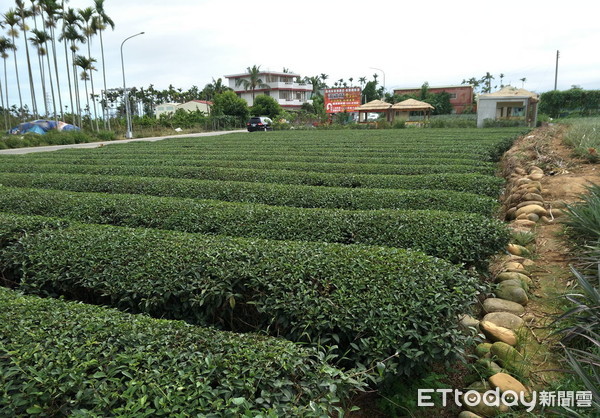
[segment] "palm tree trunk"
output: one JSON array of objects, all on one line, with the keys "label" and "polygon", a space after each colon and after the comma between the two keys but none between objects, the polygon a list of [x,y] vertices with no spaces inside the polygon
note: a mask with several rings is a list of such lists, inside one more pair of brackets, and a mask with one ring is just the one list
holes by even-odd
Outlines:
[{"label": "palm tree trunk", "polygon": [[[92,101],[94,113],[95,127],[95,128],[97,132],[99,131],[98,120],[97,109],[95,99],[94,100],[95,93],[93,77],[93,69],[90,68],[89,72],[92,94]],[[88,59],[92,60],[91,59],[91,53],[90,38],[88,35],[87,49],[88,47]],[[86,83],[86,97],[87,95],[87,81]],[[89,100],[88,102],[88,108],[89,106]],[[90,117],[91,115],[91,110],[90,112]]]},{"label": "palm tree trunk", "polygon": [[2,84],[0,81],[0,106],[2,109],[3,117],[5,121],[5,130],[7,130],[9,129],[8,124],[6,117],[7,106],[5,106],[4,99],[4,94],[2,88]]},{"label": "palm tree trunk", "polygon": [[[57,123],[58,119],[56,107],[56,99],[52,74],[52,71],[50,61],[50,53],[48,48],[48,44],[47,39],[44,43],[44,47],[46,51],[46,58],[48,70],[48,75],[50,84],[50,88],[52,97],[52,102],[54,119]],[[44,19],[42,19],[43,25],[43,30],[46,34],[47,27]],[[50,31],[51,35],[52,37],[52,31]]]},{"label": "palm tree trunk", "polygon": [[64,120],[64,110],[62,102],[62,96],[61,94],[60,79],[58,70],[56,44],[55,33],[53,26],[51,28],[52,45],[53,59],[54,66],[57,88],[57,93],[60,111],[61,116],[61,120],[65,121]]},{"label": "palm tree trunk", "polygon": [[67,45],[67,41],[65,40],[64,39],[65,58],[66,66],[67,72],[66,70],[68,81],[69,91],[71,108],[70,108],[73,119],[73,124],[77,125],[77,123],[75,117],[75,110],[73,96],[73,88],[71,80],[70,71],[70,65],[68,57]]},{"label": "palm tree trunk", "polygon": [[25,47],[26,53],[27,64],[31,95],[32,103],[32,109],[34,118],[37,118],[38,112],[35,91],[33,76],[31,66],[31,62],[28,45],[27,38],[27,32],[25,29],[24,15],[21,15],[23,26],[22,31],[23,29]]},{"label": "palm tree trunk", "polygon": [[4,96],[6,99],[5,115],[5,122],[7,127],[7,131],[10,127],[10,111],[9,109],[10,105],[8,93],[7,73],[7,69],[6,58],[3,59],[4,69],[4,75],[5,83],[4,81],[5,90],[5,94]]},{"label": "palm tree trunk", "polygon": [[108,110],[108,104],[106,95],[107,87],[106,76],[105,61],[103,45],[102,28],[99,31],[100,42],[101,48],[102,69],[103,77],[103,86],[104,88],[102,105],[103,103],[103,113],[104,129],[111,130],[110,122],[110,118]]},{"label": "palm tree trunk", "polygon": [[40,70],[40,76],[42,88],[44,106],[45,112],[45,116],[47,117],[49,113],[48,109],[47,98],[46,86],[45,79],[45,73],[41,56],[38,51],[38,63]]},{"label": "palm tree trunk", "polygon": [[[17,85],[17,87],[19,98],[19,103],[20,107],[19,112],[20,119],[23,119],[23,114],[24,110],[23,105],[21,89],[20,84],[19,74],[17,60],[16,53],[16,49],[13,49],[13,54],[15,69]],[[15,42],[15,37],[16,36],[12,35],[12,40],[14,45],[16,45]]]},{"label": "palm tree trunk", "polygon": [[82,127],[82,119],[80,102],[79,83],[78,85],[77,71],[75,63],[75,57],[74,44],[73,42],[71,47],[72,53],[72,64],[73,78],[73,82],[75,93],[75,103],[77,111],[78,121],[78,126]]}]

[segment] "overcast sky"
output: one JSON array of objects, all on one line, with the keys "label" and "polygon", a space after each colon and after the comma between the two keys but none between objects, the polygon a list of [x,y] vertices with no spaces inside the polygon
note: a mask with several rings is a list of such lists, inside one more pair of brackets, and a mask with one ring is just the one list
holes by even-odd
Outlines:
[{"label": "overcast sky", "polygon": [[[426,81],[432,86],[460,84],[463,79],[490,73],[497,77],[503,72],[505,83],[540,93],[554,88],[556,50],[560,50],[558,88],[566,89],[575,84],[587,89],[600,89],[600,27],[594,1],[531,0],[496,2],[476,0],[431,0],[427,1],[387,0],[371,1],[339,0],[305,0],[296,2],[268,0],[105,0],[105,10],[116,24],[115,31],[106,31],[104,38],[109,88],[122,86],[120,45],[125,38],[143,30],[145,34],[129,40],[124,45],[127,87],[152,85],[161,90],[170,85],[187,89],[194,85],[200,87],[224,75],[244,72],[248,66],[260,65],[261,69],[281,71],[284,67],[303,76],[329,74],[328,82],[353,77],[355,86],[359,77],[377,74],[386,88],[419,86]],[[68,5],[75,8],[93,6],[92,0],[71,0]],[[98,39],[92,43],[92,55],[100,58]],[[3,3],[6,12],[9,1]]]}]

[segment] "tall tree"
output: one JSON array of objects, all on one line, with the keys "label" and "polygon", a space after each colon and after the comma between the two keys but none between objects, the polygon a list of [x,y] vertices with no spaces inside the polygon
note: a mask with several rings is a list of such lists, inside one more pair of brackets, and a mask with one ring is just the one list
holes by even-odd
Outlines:
[{"label": "tall tree", "polygon": [[[76,83],[76,78],[72,83],[71,78],[71,73],[70,69],[72,67],[69,61],[69,55],[73,56],[74,53],[69,54],[68,49],[69,49],[68,45],[69,37],[78,38],[79,36],[77,30],[80,26],[79,21],[79,17],[72,8],[65,10],[64,7],[64,0],[62,2],[62,23],[61,34],[59,37],[59,41],[63,41],[64,49],[67,79],[69,90],[71,108],[70,109],[74,119],[77,111],[76,105],[78,102],[76,94],[73,90]],[[78,123],[76,120],[74,123]]]},{"label": "tall tree", "polygon": [[2,104],[4,116],[6,130],[10,129],[9,122],[9,109],[10,107],[8,91],[7,66],[6,61],[9,56],[8,51],[15,49],[15,46],[8,37],[4,37],[0,37],[0,55],[3,59],[4,77],[4,85],[5,93],[3,96],[5,103]]},{"label": "tall tree", "polygon": [[32,35],[29,39],[33,46],[37,49],[38,55],[38,62],[40,70],[40,76],[43,96],[44,102],[45,115],[49,115],[48,103],[46,99],[47,97],[46,81],[45,72],[43,64],[43,57],[47,56],[46,44],[49,39],[49,35],[42,30],[34,29],[30,31]]},{"label": "tall tree", "polygon": [[[91,53],[91,42],[92,36],[96,34],[96,27],[94,23],[94,9],[90,7],[79,10],[79,14],[83,23],[85,23],[83,28],[83,32],[86,38],[87,44],[88,55],[88,59],[92,60]],[[97,109],[95,99],[95,92],[93,74],[93,70],[87,73],[90,79],[92,94],[92,104],[94,112],[94,118],[96,130],[97,132],[99,130]],[[88,107],[89,105],[89,97],[88,99]],[[86,90],[87,88],[87,82],[86,84]]]},{"label": "tall tree", "polygon": [[82,121],[81,114],[81,110],[79,88],[76,65],[75,63],[76,53],[79,49],[76,43],[84,43],[86,39],[79,31],[80,28],[79,23],[79,19],[74,10],[70,8],[65,14],[64,18],[67,24],[61,36],[63,41],[68,41],[70,44],[69,48],[71,52],[71,64],[73,79],[73,85],[75,104],[75,110],[78,117],[78,122],[80,125]]},{"label": "tall tree", "polygon": [[258,88],[270,88],[260,77],[260,66],[254,65],[251,67],[247,67],[247,78],[240,78],[236,80],[236,86],[242,85],[246,91],[251,89],[253,102],[255,97],[255,90]]},{"label": "tall tree", "polygon": [[[60,112],[61,120],[64,120],[64,110],[62,102],[62,98],[59,72],[58,67],[56,43],[57,39],[55,31],[60,15],[61,8],[55,0],[40,0],[40,4],[43,12],[45,13],[44,26],[43,25],[45,31],[49,30],[52,49],[52,58],[54,70],[54,78],[56,82],[56,96],[54,96],[54,89],[52,85],[51,87],[53,90],[53,102],[55,107],[54,111],[58,118],[56,110],[56,97],[58,97],[58,105]],[[47,54],[48,64],[50,68],[50,61],[49,54]],[[52,77],[51,75],[49,76],[51,84],[53,84]],[[49,67],[49,75],[52,71]]]},{"label": "tall tree", "polygon": [[94,20],[94,25],[99,35],[101,50],[101,57],[103,81],[103,86],[104,88],[102,97],[104,125],[105,129],[110,129],[110,118],[108,112],[107,101],[105,96],[107,89],[105,59],[103,43],[103,31],[110,26],[114,31],[115,25],[113,21],[106,13],[104,9],[104,0],[94,0],[94,7],[97,15]]},{"label": "tall tree", "polygon": [[29,51],[27,33],[29,29],[26,21],[27,17],[33,16],[31,10],[26,7],[24,1],[20,0],[15,0],[16,6],[17,6],[16,11],[20,18],[19,22],[19,26],[23,34],[26,56],[30,88],[31,97],[32,105],[32,110],[34,118],[37,117],[38,113],[34,82]]},{"label": "tall tree", "polygon": [[16,54],[17,49],[15,40],[19,36],[19,32],[17,29],[19,22],[19,17],[17,13],[14,9],[11,9],[3,15],[4,21],[10,28],[8,33],[11,37],[12,41],[12,45],[13,57],[15,68],[15,73],[17,84],[17,88],[19,99],[19,114],[22,119],[23,105],[22,94],[21,90],[17,57]]},{"label": "tall tree", "polygon": [[83,80],[85,85],[85,94],[86,98],[87,108],[88,115],[90,119],[90,128],[93,129],[93,122],[91,117],[90,98],[87,81],[91,79],[91,73],[96,70],[94,64],[96,61],[96,59],[80,55],[77,55],[74,60],[74,65],[82,69],[80,76],[81,80]]}]

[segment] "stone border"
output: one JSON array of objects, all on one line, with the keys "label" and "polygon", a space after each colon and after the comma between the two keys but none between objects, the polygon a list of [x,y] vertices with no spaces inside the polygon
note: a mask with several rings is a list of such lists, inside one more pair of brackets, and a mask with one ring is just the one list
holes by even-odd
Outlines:
[{"label": "stone border", "polygon": [[[489,378],[484,382],[476,382],[467,388],[481,393],[498,388],[502,393],[510,390],[528,397],[531,391],[510,374],[528,375],[528,366],[523,354],[515,348],[520,335],[525,332],[525,326],[535,318],[526,312],[525,307],[529,300],[529,289],[533,284],[528,268],[535,265],[529,249],[512,242],[506,249],[507,254],[502,257],[500,271],[493,277],[496,285],[495,297],[487,297],[481,304],[482,316],[481,321],[466,314],[460,318],[460,324],[465,329],[475,329],[486,337],[487,342],[478,345],[474,351],[479,358],[475,364],[476,369]],[[504,195],[505,220],[509,222],[509,228],[515,233],[532,234],[535,227],[541,222],[547,224],[555,222],[556,218],[564,216],[564,210],[552,208],[559,205],[544,201],[542,186],[540,182],[544,176],[543,169],[531,164],[526,168],[519,165],[516,159],[511,159],[511,171],[507,176],[507,185]],[[507,410],[507,406],[491,407],[482,402],[471,407],[467,402],[466,409],[459,414],[459,418],[472,418],[494,416]]]}]

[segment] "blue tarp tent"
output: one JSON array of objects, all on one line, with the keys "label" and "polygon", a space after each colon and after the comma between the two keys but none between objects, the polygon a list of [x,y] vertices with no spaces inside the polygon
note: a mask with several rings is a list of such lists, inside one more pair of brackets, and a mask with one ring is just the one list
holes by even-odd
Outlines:
[{"label": "blue tarp tent", "polygon": [[50,120],[37,120],[35,121],[22,123],[13,128],[8,131],[11,134],[22,134],[29,133],[44,134],[51,129],[55,129],[59,131],[63,131],[80,130],[80,128],[78,127],[61,121],[57,122]]}]

